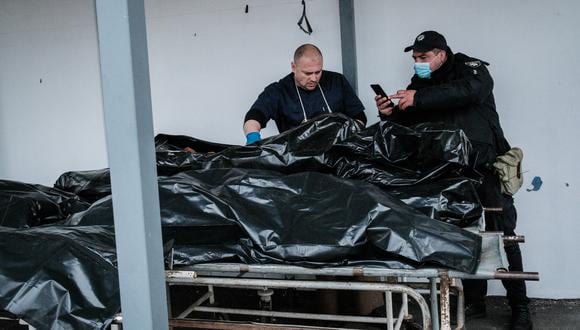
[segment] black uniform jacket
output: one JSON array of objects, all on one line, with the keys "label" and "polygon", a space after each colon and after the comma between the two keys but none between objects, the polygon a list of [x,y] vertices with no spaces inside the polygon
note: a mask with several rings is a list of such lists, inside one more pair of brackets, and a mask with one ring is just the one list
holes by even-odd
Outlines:
[{"label": "black uniform jacket", "polygon": [[[250,119],[257,120],[263,129],[270,119],[274,120],[280,133],[299,125],[306,119],[311,119],[319,115],[330,112],[318,87],[311,91],[298,88],[306,114],[305,118],[296,89],[293,72],[280,80],[267,86],[246,114],[244,122]],[[366,118],[363,105],[346,79],[342,74],[329,71],[323,71],[319,84],[323,91],[331,111],[342,113],[352,118],[357,119],[366,124]]]},{"label": "black uniform jacket", "polygon": [[444,126],[453,129],[462,128],[473,146],[474,152],[471,157],[471,162],[477,166],[490,164],[498,154],[502,154],[509,150],[509,144],[505,139],[500,125],[493,94],[493,81],[486,67],[487,63],[460,53],[453,54],[448,48],[447,52],[448,58],[441,68],[433,72],[430,79],[423,79],[414,74],[407,89],[416,90],[414,105],[403,111],[396,109],[391,116],[382,116],[382,119],[388,119],[407,126],[427,122],[442,122]]}]

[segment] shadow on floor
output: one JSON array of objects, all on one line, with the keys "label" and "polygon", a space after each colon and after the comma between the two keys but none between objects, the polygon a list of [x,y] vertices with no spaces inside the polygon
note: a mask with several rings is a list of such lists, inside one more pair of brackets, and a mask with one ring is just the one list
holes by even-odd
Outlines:
[{"label": "shadow on floor", "polygon": [[[548,330],[580,329],[580,299],[562,299],[558,300],[550,299],[532,299],[530,307],[535,330],[543,329]],[[469,320],[466,324],[467,330],[488,330],[495,329],[500,330],[509,329],[511,311],[506,299],[503,297],[494,296],[486,298],[487,316],[483,319]]]}]

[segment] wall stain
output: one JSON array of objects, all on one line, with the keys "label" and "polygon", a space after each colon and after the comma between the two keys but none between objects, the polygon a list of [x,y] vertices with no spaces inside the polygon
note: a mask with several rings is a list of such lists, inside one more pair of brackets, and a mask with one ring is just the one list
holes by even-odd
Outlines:
[{"label": "wall stain", "polygon": [[541,178],[542,177],[536,176],[531,180],[532,188],[530,189],[526,189],[528,192],[533,191],[539,191],[543,183],[543,182]]}]

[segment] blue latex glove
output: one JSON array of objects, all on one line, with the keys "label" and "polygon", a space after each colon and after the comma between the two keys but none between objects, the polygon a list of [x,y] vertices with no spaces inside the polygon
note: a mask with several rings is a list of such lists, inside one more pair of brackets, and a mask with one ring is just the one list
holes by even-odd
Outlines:
[{"label": "blue latex glove", "polygon": [[254,143],[255,142],[260,141],[261,137],[260,133],[257,131],[255,132],[251,132],[246,135],[246,145],[249,145]]}]

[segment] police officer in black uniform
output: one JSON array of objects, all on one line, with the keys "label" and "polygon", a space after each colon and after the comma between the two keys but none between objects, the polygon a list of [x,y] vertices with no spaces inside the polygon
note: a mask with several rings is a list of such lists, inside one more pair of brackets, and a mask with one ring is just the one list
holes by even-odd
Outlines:
[{"label": "police officer in black uniform", "polygon": [[250,144],[260,139],[260,130],[265,127],[270,118],[274,120],[280,133],[297,126],[308,120],[325,113],[340,112],[358,121],[363,127],[366,123],[367,119],[364,113],[364,107],[352,88],[342,74],[329,71],[323,71],[323,58],[321,52],[314,44],[304,44],[295,51],[294,58],[291,64],[292,72],[280,80],[267,86],[246,114],[243,129],[247,139],[246,144]]},{"label": "police officer in black uniform", "polygon": [[[382,120],[390,120],[408,126],[425,122],[443,122],[447,127],[463,129],[473,146],[473,153],[470,158],[474,166],[483,176],[482,184],[478,188],[478,194],[483,205],[489,207],[500,207],[504,210],[500,213],[487,213],[485,218],[487,231],[503,231],[505,235],[515,235],[516,213],[512,197],[502,193],[498,176],[493,170],[491,165],[498,155],[502,155],[510,149],[500,125],[493,94],[493,81],[486,67],[487,63],[460,53],[453,53],[447,45],[444,36],[434,31],[425,31],[417,36],[413,44],[405,48],[405,52],[413,51],[412,56],[415,61],[415,74],[406,90],[400,90],[389,98],[399,100],[397,107],[386,97],[377,96],[375,100]],[[528,305],[525,282],[521,280],[503,281],[512,311],[512,329],[531,329],[532,325]],[[483,280],[465,280],[466,318],[484,317],[486,312],[484,300],[487,289],[487,282]],[[521,254],[518,243],[506,243],[505,249],[511,271],[523,271]]]}]

